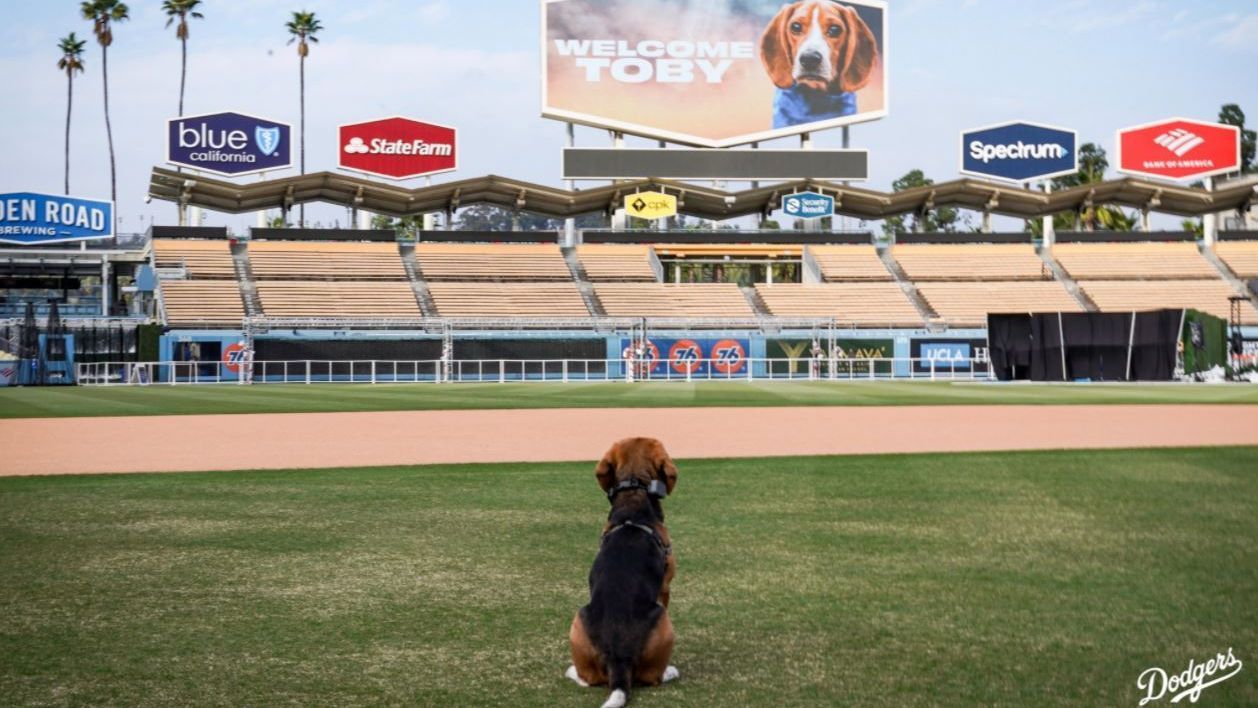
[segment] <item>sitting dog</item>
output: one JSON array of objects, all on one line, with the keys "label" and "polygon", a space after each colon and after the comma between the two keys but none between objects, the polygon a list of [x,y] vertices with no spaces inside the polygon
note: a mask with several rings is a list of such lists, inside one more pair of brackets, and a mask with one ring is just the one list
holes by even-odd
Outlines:
[{"label": "sitting dog", "polygon": [[769,76],[776,87],[773,124],[775,129],[852,115],[857,112],[855,92],[868,84],[872,71],[878,60],[878,47],[873,33],[853,8],[827,0],[801,0],[782,8],[765,30],[761,40],[761,58]]},{"label": "sitting dog", "polygon": [[653,686],[679,677],[677,669],[669,664],[674,644],[674,633],[667,611],[670,584],[677,567],[664,521],[661,501],[676,485],[677,469],[660,441],[648,438],[630,438],[614,443],[596,467],[596,480],[612,503],[599,550],[589,575],[590,602],[578,610],[570,628],[570,644],[573,663],[565,675],[582,686],[609,684],[612,691],[602,708],[619,708],[626,704],[632,684]]}]

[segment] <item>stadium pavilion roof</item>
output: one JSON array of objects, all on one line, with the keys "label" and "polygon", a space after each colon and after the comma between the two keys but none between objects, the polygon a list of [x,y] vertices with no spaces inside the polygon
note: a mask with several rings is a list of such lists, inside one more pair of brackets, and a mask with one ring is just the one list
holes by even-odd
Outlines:
[{"label": "stadium pavilion roof", "polygon": [[734,192],[684,182],[654,179],[634,180],[573,191],[490,175],[412,189],[330,171],[243,184],[154,167],[149,186],[150,197],[228,213],[290,208],[300,203],[321,202],[398,217],[453,210],[466,205],[489,204],[555,217],[568,217],[619,209],[626,194],[655,189],[679,196],[678,211],[689,216],[721,220],[778,210],[783,197],[798,191],[816,191],[835,197],[837,213],[868,221],[944,207],[958,207],[1018,218],[1030,218],[1085,209],[1092,205],[1109,204],[1187,217],[1248,208],[1258,204],[1258,186],[1248,182],[1220,186],[1214,192],[1144,179],[1127,178],[1084,186],[1049,194],[973,179],[965,179],[889,194],[820,180],[800,180]]}]

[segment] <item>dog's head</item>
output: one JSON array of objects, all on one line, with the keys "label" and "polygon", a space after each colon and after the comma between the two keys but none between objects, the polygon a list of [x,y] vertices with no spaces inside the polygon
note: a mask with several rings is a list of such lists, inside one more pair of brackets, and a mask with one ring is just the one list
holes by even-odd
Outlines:
[{"label": "dog's head", "polygon": [[830,0],[801,0],[782,8],[766,29],[761,40],[761,58],[773,83],[780,88],[789,89],[797,84],[814,90],[835,93],[856,91],[868,84],[878,57],[877,43],[871,30],[854,9]]},{"label": "dog's head", "polygon": [[653,481],[660,481],[664,483],[668,493],[672,492],[676,483],[678,471],[673,461],[660,441],[652,438],[627,438],[613,444],[596,466],[596,480],[605,493],[619,483],[633,479],[647,486]]}]

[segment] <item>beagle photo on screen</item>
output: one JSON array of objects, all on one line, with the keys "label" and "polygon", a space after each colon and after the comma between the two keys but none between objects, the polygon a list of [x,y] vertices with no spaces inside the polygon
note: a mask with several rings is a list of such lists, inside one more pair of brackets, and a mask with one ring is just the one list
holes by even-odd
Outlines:
[{"label": "beagle photo on screen", "polygon": [[676,485],[677,469],[661,442],[650,438],[629,438],[613,444],[596,467],[596,479],[612,505],[589,577],[589,602],[578,610],[570,628],[572,663],[565,676],[582,686],[609,685],[611,692],[602,708],[619,708],[626,705],[632,685],[653,686],[678,678],[677,668],[669,664],[674,646],[674,631],[667,611],[671,581],[677,568],[660,503]]},{"label": "beagle photo on screen", "polygon": [[873,33],[854,8],[829,0],[802,0],[783,7],[766,28],[761,40],[761,57],[770,79],[776,86],[773,123],[775,129],[852,115],[858,111],[855,92],[867,85],[878,59],[878,45]]}]

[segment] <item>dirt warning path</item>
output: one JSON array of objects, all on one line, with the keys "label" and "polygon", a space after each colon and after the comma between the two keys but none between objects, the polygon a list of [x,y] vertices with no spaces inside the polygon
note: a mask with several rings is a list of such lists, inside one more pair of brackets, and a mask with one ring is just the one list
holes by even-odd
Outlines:
[{"label": "dirt warning path", "polygon": [[613,440],[636,435],[660,437],[676,458],[738,457],[1086,448],[1258,445],[1258,406],[1218,405],[1112,406],[1013,406],[588,409],[387,412],[0,420],[0,475],[15,475],[348,467],[448,463],[595,461]]},{"label": "dirt warning path", "polygon": [[612,441],[638,434],[661,439],[676,458],[739,458],[743,456],[939,453],[946,451],[1090,448],[1148,448],[1158,446],[1258,445],[1258,406],[1216,405],[1168,406],[928,406],[896,407],[739,407],[735,409],[641,409],[343,412],[327,414],[165,416],[161,418],[96,418],[2,420],[0,428],[0,475],[148,472],[190,472],[198,470],[326,468],[405,464],[551,462],[598,459]]}]

